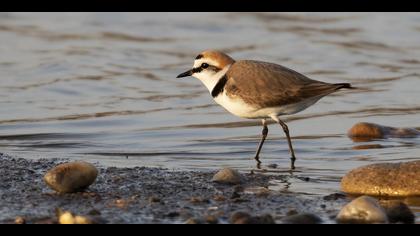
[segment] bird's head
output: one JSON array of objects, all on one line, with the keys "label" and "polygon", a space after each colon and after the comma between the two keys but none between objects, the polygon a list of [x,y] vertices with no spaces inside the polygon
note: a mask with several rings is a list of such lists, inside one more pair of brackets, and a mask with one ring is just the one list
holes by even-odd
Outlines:
[{"label": "bird's head", "polygon": [[177,78],[192,76],[202,81],[210,91],[222,76],[223,77],[229,68],[235,61],[231,57],[224,53],[219,51],[213,50],[207,50],[197,55],[194,61],[193,68],[185,72],[178,75]]}]

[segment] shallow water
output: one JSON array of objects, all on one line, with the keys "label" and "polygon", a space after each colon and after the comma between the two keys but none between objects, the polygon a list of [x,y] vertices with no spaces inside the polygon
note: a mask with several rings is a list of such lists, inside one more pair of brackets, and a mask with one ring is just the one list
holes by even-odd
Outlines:
[{"label": "shallow water", "polygon": [[[214,169],[226,166],[247,170],[255,168],[253,157],[261,132],[260,121],[245,120],[230,115],[213,102],[206,88],[194,78],[175,79],[176,75],[191,67],[193,58],[202,50],[212,48],[224,50],[237,59],[255,59],[279,63],[301,72],[314,79],[330,82],[349,82],[361,89],[340,92],[322,99],[317,104],[298,114],[283,118],[289,125],[298,159],[296,176],[310,177],[310,182],[292,177],[289,183],[279,183],[277,188],[310,194],[328,194],[339,189],[340,178],[350,169],[371,163],[418,160],[420,138],[381,140],[355,144],[345,133],[355,123],[364,121],[399,127],[418,127],[420,104],[419,88],[420,70],[420,14],[416,13],[44,13],[0,13],[0,152],[27,158],[61,158],[82,159],[115,166],[159,166],[174,169]],[[274,124],[269,127],[270,133],[261,155],[264,168],[269,164],[278,164],[280,168],[270,171],[283,172],[289,169],[288,147],[281,128]],[[358,145],[370,145],[371,149],[357,149]]]}]

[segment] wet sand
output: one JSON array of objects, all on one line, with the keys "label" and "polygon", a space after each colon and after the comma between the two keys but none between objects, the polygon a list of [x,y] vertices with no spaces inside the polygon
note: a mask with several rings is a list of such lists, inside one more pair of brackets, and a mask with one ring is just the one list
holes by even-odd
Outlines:
[{"label": "wet sand", "polygon": [[272,216],[276,223],[282,223],[282,218],[288,215],[299,213],[312,213],[322,218],[324,223],[334,223],[334,219],[340,208],[350,200],[337,192],[327,196],[310,195],[268,190],[271,181],[282,181],[291,176],[281,175],[267,175],[259,173],[242,173],[245,177],[244,183],[240,185],[228,185],[218,184],[211,181],[215,171],[173,171],[165,169],[143,167],[127,168],[105,167],[95,164],[99,171],[99,175],[95,183],[84,192],[71,194],[59,194],[48,188],[42,178],[46,171],[55,166],[68,161],[61,159],[48,159],[30,160],[19,158],[14,158],[0,154],[0,223],[14,223],[17,217],[23,217],[27,223],[57,223],[56,208],[79,215],[88,216],[98,223],[184,223],[193,218],[198,222],[209,223],[229,223],[229,218],[234,212],[241,211],[257,216],[268,214]]}]

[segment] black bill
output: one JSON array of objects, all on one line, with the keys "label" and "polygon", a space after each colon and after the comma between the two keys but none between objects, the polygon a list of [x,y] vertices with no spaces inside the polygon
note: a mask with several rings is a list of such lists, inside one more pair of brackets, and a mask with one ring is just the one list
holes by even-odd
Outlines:
[{"label": "black bill", "polygon": [[185,72],[178,75],[177,78],[180,78],[190,76],[193,74],[193,70],[189,70]]}]

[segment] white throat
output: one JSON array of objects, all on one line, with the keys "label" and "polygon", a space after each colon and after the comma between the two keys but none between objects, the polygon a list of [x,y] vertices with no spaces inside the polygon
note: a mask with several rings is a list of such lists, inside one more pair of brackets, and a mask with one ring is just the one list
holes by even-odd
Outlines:
[{"label": "white throat", "polygon": [[212,73],[208,71],[203,71],[199,73],[194,74],[193,76],[200,80],[206,87],[209,91],[211,93],[213,89],[221,78],[226,74],[229,69],[231,65],[227,65],[227,66],[218,72],[216,73]]}]

